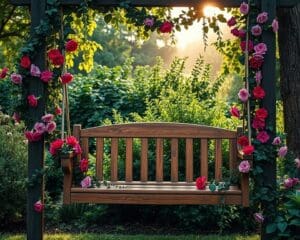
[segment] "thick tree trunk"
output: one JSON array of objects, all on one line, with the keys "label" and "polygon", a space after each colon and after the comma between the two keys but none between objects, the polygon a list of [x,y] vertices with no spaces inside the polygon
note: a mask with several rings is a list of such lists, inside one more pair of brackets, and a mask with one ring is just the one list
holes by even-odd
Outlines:
[{"label": "thick tree trunk", "polygon": [[280,73],[281,81],[281,93],[283,101],[284,116],[285,130],[287,134],[287,142],[289,150],[293,151],[298,156],[300,156],[300,3],[292,9],[281,9],[278,11],[279,23],[279,41],[280,61],[281,69]]}]

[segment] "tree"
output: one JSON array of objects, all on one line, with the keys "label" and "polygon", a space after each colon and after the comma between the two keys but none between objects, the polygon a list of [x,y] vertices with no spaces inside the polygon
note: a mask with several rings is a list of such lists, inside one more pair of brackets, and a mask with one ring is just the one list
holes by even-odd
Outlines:
[{"label": "tree", "polygon": [[285,130],[287,134],[287,142],[289,149],[293,151],[298,157],[300,154],[300,82],[300,12],[300,3],[292,9],[280,9],[278,14],[279,20],[279,46],[281,70],[280,72],[281,82],[280,86],[283,104],[284,114]]}]

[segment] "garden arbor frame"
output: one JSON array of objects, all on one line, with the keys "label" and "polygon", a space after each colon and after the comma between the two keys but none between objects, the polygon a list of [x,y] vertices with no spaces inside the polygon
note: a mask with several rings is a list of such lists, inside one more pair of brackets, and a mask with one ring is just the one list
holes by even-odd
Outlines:
[{"label": "garden arbor frame", "polygon": [[[269,116],[267,120],[269,125],[273,131],[271,134],[271,138],[275,136],[276,122],[276,98],[275,94],[276,90],[275,81],[275,55],[276,51],[275,34],[271,31],[264,31],[262,34],[262,41],[268,45],[268,51],[265,57],[265,62],[262,69],[264,73],[264,80],[261,86],[268,91],[262,103],[263,107],[267,109]],[[27,189],[27,239],[34,240],[43,239],[43,214],[34,211],[33,206],[37,199],[43,199],[44,191],[44,184],[43,180],[33,187]],[[131,0],[130,4],[133,6],[158,7],[195,7],[206,4],[221,7],[237,7],[241,5],[242,0]],[[34,35],[34,29],[38,26],[45,16],[47,0],[11,0],[12,5],[25,6],[29,6],[31,11],[31,34]],[[35,171],[43,169],[44,161],[44,138],[38,142],[30,142],[28,153],[28,177],[31,178]],[[279,7],[291,7],[297,4],[300,0],[252,0],[253,3],[260,7],[262,11],[268,12],[270,19],[274,19],[276,15],[276,9]],[[268,171],[264,171],[264,181],[272,186],[276,187],[276,160],[275,158],[263,167]],[[37,65],[42,69],[46,69],[46,39],[43,39],[42,47],[33,60],[33,63]],[[30,82],[29,87],[29,91],[33,93],[37,96],[44,96],[46,91],[46,85],[34,78]],[[45,99],[42,98],[37,108],[33,108],[29,110],[29,118],[37,122],[45,112]],[[116,0],[93,0],[91,3],[91,8],[115,6],[119,6],[120,1]],[[75,5],[80,5],[83,0],[60,0],[62,9],[66,6]],[[268,235],[263,233],[263,239],[272,239]]]}]

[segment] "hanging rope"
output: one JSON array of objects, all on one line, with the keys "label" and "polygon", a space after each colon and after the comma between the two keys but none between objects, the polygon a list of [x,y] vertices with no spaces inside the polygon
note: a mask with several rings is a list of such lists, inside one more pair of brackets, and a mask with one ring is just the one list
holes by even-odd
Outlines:
[{"label": "hanging rope", "polygon": [[[246,38],[245,57],[245,86],[248,92],[249,93],[250,93],[249,80],[249,32],[250,16],[250,8],[247,17],[246,24]],[[251,144],[251,138],[252,134],[251,129],[251,125],[250,106],[250,102],[248,98],[246,109],[247,109],[247,122],[248,138],[250,146]],[[250,7],[250,0],[248,2],[248,3],[249,9]],[[243,126],[245,126],[244,119],[243,121]]]}]

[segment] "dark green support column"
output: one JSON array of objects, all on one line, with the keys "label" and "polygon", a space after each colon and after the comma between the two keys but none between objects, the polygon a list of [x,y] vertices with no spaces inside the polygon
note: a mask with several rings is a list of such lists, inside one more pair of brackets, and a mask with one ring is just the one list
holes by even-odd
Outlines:
[{"label": "dark green support column", "polygon": [[[34,203],[39,200],[43,201],[44,189],[44,182],[43,178],[32,187],[29,187],[27,193],[27,240],[38,240],[43,239],[43,230],[44,228],[43,213],[39,213],[34,211]],[[30,108],[29,113],[29,117],[33,120],[29,124],[28,129],[32,128],[34,123],[40,121],[41,117],[45,112],[45,84],[37,78],[31,78],[29,86],[29,93],[34,95],[40,97],[37,108]],[[28,150],[28,174],[29,180],[36,170],[42,170],[44,163],[44,137],[42,140],[38,142],[29,143]],[[41,19],[43,19],[45,15],[46,4],[46,0],[31,0],[31,36],[34,36],[34,28],[40,24]],[[38,66],[42,70],[44,70],[46,66],[46,49],[45,38],[44,41],[40,42],[40,47],[32,60],[34,64]]]},{"label": "dark green support column", "polygon": [[[275,72],[276,62],[276,40],[274,32],[270,29],[263,32],[262,37],[262,41],[267,45],[268,49],[267,53],[265,56],[263,68],[263,75],[262,86],[266,91],[266,96],[263,100],[263,105],[268,111],[269,115],[267,121],[267,126],[271,127],[269,128],[270,139],[269,143],[270,145],[276,133],[276,76]],[[264,187],[276,189],[276,155],[271,153],[268,157],[268,162],[263,164],[263,171]],[[268,13],[269,20],[267,24],[271,24],[273,20],[276,16],[276,0],[261,0],[261,10]],[[262,202],[263,209],[267,209],[268,215],[272,211],[275,215],[276,211],[276,200],[270,202]],[[262,228],[261,239],[273,239],[272,235],[266,234],[265,230],[267,225],[271,219],[266,218]]]}]

